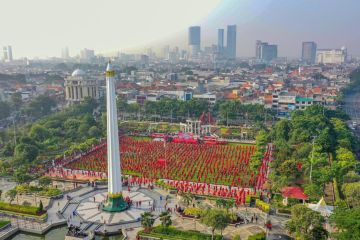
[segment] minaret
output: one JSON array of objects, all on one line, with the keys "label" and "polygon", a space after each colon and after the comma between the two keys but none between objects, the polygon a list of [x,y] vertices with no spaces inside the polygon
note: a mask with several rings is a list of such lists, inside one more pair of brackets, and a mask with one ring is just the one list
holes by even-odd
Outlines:
[{"label": "minaret", "polygon": [[128,208],[128,204],[123,200],[122,193],[121,167],[120,164],[119,139],[118,130],[117,109],[116,105],[115,84],[115,72],[112,67],[111,63],[109,62],[106,69],[106,88],[107,118],[107,137],[108,179],[108,203],[103,209],[107,211],[115,212],[122,211]]}]

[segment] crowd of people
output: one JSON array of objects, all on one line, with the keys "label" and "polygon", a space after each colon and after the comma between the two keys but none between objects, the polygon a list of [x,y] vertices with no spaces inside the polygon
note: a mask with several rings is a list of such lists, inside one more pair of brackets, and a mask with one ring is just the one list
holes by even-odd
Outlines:
[{"label": "crowd of people", "polygon": [[[256,149],[256,146],[246,145],[208,145],[204,144],[166,143],[158,141],[141,140],[124,136],[120,138],[121,166],[123,174],[133,176],[128,179],[128,184],[146,185],[153,184],[159,179],[166,179],[167,184],[183,192],[190,192],[196,194],[219,196],[231,198],[235,198],[237,203],[241,204],[245,203],[246,196],[253,194],[262,189],[267,177],[267,169],[272,156],[272,147],[269,145],[266,151],[261,165],[257,174],[252,171],[249,166],[249,162]],[[48,176],[72,179],[85,180],[107,179],[107,150],[106,143],[102,143],[93,147],[87,151],[71,158],[55,160],[53,166],[47,172]]]}]

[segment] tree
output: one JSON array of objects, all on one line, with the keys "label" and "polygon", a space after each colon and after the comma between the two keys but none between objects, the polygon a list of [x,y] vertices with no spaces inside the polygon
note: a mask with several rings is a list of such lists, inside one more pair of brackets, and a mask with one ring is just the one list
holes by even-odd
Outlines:
[{"label": "tree", "polygon": [[305,184],[304,189],[304,193],[312,198],[318,198],[322,196],[323,196],[323,190],[322,186],[319,185],[314,183],[309,183],[311,184]]},{"label": "tree", "polygon": [[10,107],[8,103],[6,102],[0,101],[0,120],[4,119],[10,116]]},{"label": "tree", "polygon": [[258,171],[258,169],[262,162],[262,159],[266,150],[266,147],[269,140],[269,136],[267,132],[265,130],[261,130],[256,137],[256,147],[257,145],[256,151],[252,157],[251,156],[250,167],[256,174]]},{"label": "tree", "polygon": [[44,127],[38,124],[34,124],[31,128],[30,130],[30,134],[29,134],[31,138],[35,139],[36,141],[41,142],[45,141],[49,136],[49,131]]},{"label": "tree", "polygon": [[88,135],[91,137],[97,138],[101,136],[101,131],[99,130],[97,126],[92,126],[88,131]]},{"label": "tree", "polygon": [[12,202],[15,198],[17,194],[16,189],[12,189],[6,192],[6,196],[10,198],[10,201],[9,201],[11,205]]},{"label": "tree", "polygon": [[[323,227],[325,220],[319,213],[312,210],[308,208],[304,205],[294,205],[291,210],[291,220],[286,223],[286,226],[290,233],[295,234],[298,238],[306,240],[308,239],[314,240],[323,239],[325,240],[327,235],[323,234],[327,232]],[[314,238],[314,235],[318,235],[321,234],[320,238]]]},{"label": "tree", "polygon": [[214,240],[215,229],[216,230],[220,230],[222,236],[222,231],[228,226],[231,221],[230,215],[224,211],[219,209],[206,209],[206,210],[202,212],[200,220],[201,222],[211,228],[212,236],[212,240]]},{"label": "tree", "polygon": [[153,225],[155,221],[153,214],[149,212],[144,212],[146,213],[141,214],[141,224],[143,228],[144,228],[147,233],[151,232]]},{"label": "tree", "polygon": [[353,183],[347,183],[343,184],[342,189],[343,192],[346,197],[346,201],[349,206],[354,207],[360,207],[360,182],[355,182]]},{"label": "tree", "polygon": [[163,211],[165,212],[162,212],[159,216],[161,223],[162,227],[167,228],[170,226],[171,226],[172,223],[171,216],[168,211]]},{"label": "tree", "polygon": [[43,176],[39,178],[38,181],[40,186],[44,187],[48,187],[51,183],[52,182],[51,178],[46,176]]},{"label": "tree", "polygon": [[40,201],[38,209],[38,213],[42,213],[44,210],[43,208],[43,204],[41,200]]},{"label": "tree", "polygon": [[188,206],[189,206],[193,199],[193,195],[191,193],[183,192],[179,195],[181,196],[184,203]]},{"label": "tree", "polygon": [[14,110],[18,110],[22,104],[22,98],[21,93],[17,92],[16,92],[12,94],[11,97],[11,102],[12,106],[16,109]]},{"label": "tree", "polygon": [[233,199],[225,199],[221,198],[216,200],[216,205],[217,207],[226,209],[227,214],[231,208],[234,207],[235,203]]},{"label": "tree", "polygon": [[30,182],[32,179],[32,177],[26,172],[28,172],[26,168],[25,167],[21,167],[17,169],[16,170],[13,175],[14,181],[18,184],[22,184]]},{"label": "tree", "polygon": [[39,152],[37,147],[36,146],[22,143],[20,144],[19,144],[15,147],[14,156],[16,160],[17,163],[30,163],[34,161],[37,157]]},{"label": "tree", "polygon": [[56,100],[52,97],[51,97],[44,95],[39,95],[39,96],[32,100],[29,104],[26,109],[26,111],[30,116],[35,117],[40,117],[50,114],[53,107],[56,107]]},{"label": "tree", "polygon": [[350,209],[344,207],[340,207],[336,208],[334,212],[330,218],[331,223],[336,225],[337,230],[333,235],[334,238],[339,240],[360,239],[360,208],[359,206],[354,208]]}]

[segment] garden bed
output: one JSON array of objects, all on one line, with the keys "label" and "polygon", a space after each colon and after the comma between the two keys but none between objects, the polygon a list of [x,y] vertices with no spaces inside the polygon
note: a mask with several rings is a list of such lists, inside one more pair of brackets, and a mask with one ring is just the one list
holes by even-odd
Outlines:
[{"label": "garden bed", "polygon": [[[195,240],[211,240],[211,236],[210,234],[206,234],[196,231],[193,230],[187,231],[180,230],[173,227],[165,228],[159,226],[159,227],[152,228],[154,229],[149,233],[144,233],[146,232],[142,231],[139,232],[139,236],[146,237],[151,237],[163,239],[176,240],[190,240],[188,239]],[[222,239],[221,236],[217,235],[213,239],[218,240]]]},{"label": "garden bed", "polygon": [[18,194],[37,194],[38,196],[47,197],[53,197],[58,196],[62,194],[62,191],[59,189],[51,187],[46,187],[48,188],[43,187],[39,187],[27,185],[17,185],[15,189]]},{"label": "garden bed", "polygon": [[6,212],[11,213],[20,214],[28,216],[32,216],[39,217],[45,214],[47,212],[43,211],[40,211],[38,207],[31,206],[27,206],[12,204],[7,203],[3,202],[0,202],[0,212]]}]

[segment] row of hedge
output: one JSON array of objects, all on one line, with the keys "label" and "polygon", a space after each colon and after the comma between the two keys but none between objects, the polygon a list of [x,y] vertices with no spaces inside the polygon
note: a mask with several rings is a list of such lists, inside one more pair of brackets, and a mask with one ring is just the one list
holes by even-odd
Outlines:
[{"label": "row of hedge", "polygon": [[[180,230],[173,227],[165,228],[164,228],[160,226],[156,226],[158,227],[154,227],[150,233],[145,233],[144,231],[140,231],[139,234],[141,236],[147,236],[154,237],[162,239],[164,238],[174,240],[211,240],[212,236],[209,234],[202,233],[198,231],[191,230],[187,231]],[[217,235],[215,235],[214,239],[217,240],[221,240],[222,238],[221,236]]]},{"label": "row of hedge", "polygon": [[18,194],[33,194],[35,193],[39,195],[40,196],[50,197],[57,196],[63,193],[62,192],[60,189],[59,189],[51,187],[42,187],[32,186],[25,184],[23,185],[17,185],[15,189]]},{"label": "row of hedge", "polygon": [[162,180],[157,180],[155,183],[155,185],[161,188],[168,190],[177,190],[177,188],[173,187],[170,185],[166,183]]},{"label": "row of hedge", "polygon": [[31,206],[27,206],[12,204],[7,203],[3,202],[0,202],[0,210],[17,213],[21,213],[29,215],[38,216],[42,215],[45,212],[38,207]]},{"label": "row of hedge", "polygon": [[270,206],[269,204],[258,199],[256,199],[255,206],[261,209],[263,212],[268,213],[270,212]]}]

